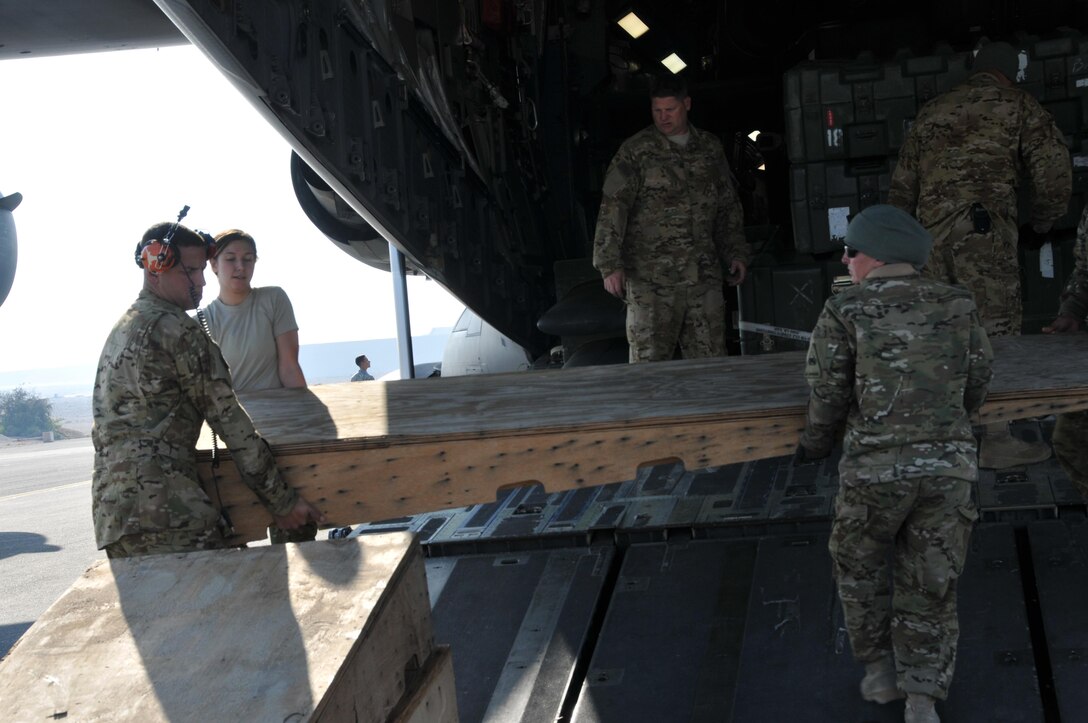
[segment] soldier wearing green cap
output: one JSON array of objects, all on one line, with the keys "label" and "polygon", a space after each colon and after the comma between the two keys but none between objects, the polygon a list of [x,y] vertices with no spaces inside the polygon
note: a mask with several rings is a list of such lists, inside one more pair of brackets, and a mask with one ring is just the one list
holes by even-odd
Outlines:
[{"label": "soldier wearing green cap", "polygon": [[[912,213],[934,237],[933,253],[924,273],[931,277],[967,287],[972,293],[989,336],[1020,334],[1022,321],[1018,241],[1039,246],[1054,222],[1066,213],[1072,189],[1071,159],[1062,135],[1050,114],[1029,94],[1015,85],[1021,64],[1021,52],[1006,42],[992,42],[982,46],[973,59],[972,74],[965,82],[923,105],[904,140],[889,191],[888,203]],[[1047,444],[1012,438],[1006,422],[986,426],[980,447],[980,466],[999,469],[1043,461],[1052,454]],[[1018,234],[1018,189],[1023,174],[1031,190],[1030,220]]]},{"label": "soldier wearing green cap", "polygon": [[855,659],[866,664],[860,692],[866,700],[882,703],[905,697],[907,723],[938,722],[935,701],[946,698],[953,673],[958,635],[955,586],[964,566],[969,536],[977,515],[970,489],[978,474],[971,416],[982,406],[991,376],[992,349],[969,291],[921,276],[932,242],[929,234],[909,213],[885,204],[864,209],[848,225],[843,260],[855,285],[828,299],[812,334],[804,372],[811,387],[806,426],[795,456],[795,465],[828,457],[840,430],[845,429],[839,468],[840,484],[829,546],[835,576]]}]

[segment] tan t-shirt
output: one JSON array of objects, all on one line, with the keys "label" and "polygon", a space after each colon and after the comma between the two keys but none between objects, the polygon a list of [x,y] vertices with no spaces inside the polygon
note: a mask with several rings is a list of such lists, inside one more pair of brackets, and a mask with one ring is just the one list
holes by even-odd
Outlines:
[{"label": "tan t-shirt", "polygon": [[282,387],[278,372],[278,357],[275,339],[280,335],[298,329],[291,303],[286,293],[279,287],[256,287],[241,304],[230,306],[217,299],[211,302],[205,310],[211,336],[218,344],[229,366],[235,391],[255,391]]}]

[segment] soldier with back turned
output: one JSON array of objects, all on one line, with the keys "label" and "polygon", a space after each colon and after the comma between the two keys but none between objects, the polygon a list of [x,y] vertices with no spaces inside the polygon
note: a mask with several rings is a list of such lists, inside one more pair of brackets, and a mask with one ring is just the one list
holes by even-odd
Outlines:
[{"label": "soldier with back turned", "polygon": [[[971,76],[963,83],[923,106],[904,141],[891,181],[888,203],[912,213],[934,237],[933,251],[924,272],[927,276],[967,287],[973,295],[989,337],[1021,334],[1021,286],[1017,244],[1039,245],[1056,220],[1066,213],[1072,186],[1071,160],[1061,133],[1050,114],[1028,93],[1014,85],[1019,69],[1019,52],[1006,42],[992,42],[981,47],[974,58]],[[1052,453],[1044,442],[1028,442],[1011,436],[1006,422],[985,425],[979,449],[981,467],[998,469],[1044,461]],[[1031,191],[1030,222],[1017,233],[1018,194],[1023,173]]]},{"label": "soldier with back turned", "polygon": [[865,700],[882,703],[906,697],[906,723],[937,723],[935,702],[947,696],[954,668],[959,629],[956,610],[956,584],[963,571],[970,532],[977,515],[970,488],[978,473],[970,416],[982,406],[991,376],[992,350],[971,296],[965,289],[922,277],[917,271],[926,264],[931,236],[906,212],[885,204],[865,208],[848,226],[843,260],[855,285],[828,299],[812,334],[804,372],[811,388],[806,425],[794,459],[797,465],[829,456],[839,430],[845,428],[833,525],[829,545],[835,577],[854,656],[866,666],[859,692]]}]

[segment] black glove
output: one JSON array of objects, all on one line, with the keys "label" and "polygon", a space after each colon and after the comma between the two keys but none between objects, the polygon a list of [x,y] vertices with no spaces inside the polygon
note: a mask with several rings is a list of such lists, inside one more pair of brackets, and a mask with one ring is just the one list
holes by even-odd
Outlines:
[{"label": "black glove", "polygon": [[1031,223],[1026,223],[1021,226],[1019,230],[1019,245],[1024,248],[1034,250],[1038,250],[1046,243],[1051,241],[1052,233],[1049,231],[1043,232],[1039,232],[1034,229]]},{"label": "black glove", "polygon": [[810,449],[799,443],[793,456],[792,463],[793,467],[816,463],[830,456],[830,450],[822,451],[815,451]]}]

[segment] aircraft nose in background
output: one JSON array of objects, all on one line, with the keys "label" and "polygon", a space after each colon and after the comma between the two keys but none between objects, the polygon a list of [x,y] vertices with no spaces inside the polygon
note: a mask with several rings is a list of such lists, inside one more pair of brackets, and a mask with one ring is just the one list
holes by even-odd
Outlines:
[{"label": "aircraft nose in background", "polygon": [[6,196],[0,196],[0,306],[5,301],[13,283],[17,260],[17,239],[14,218],[12,213],[22,200],[22,196],[19,192]]}]

